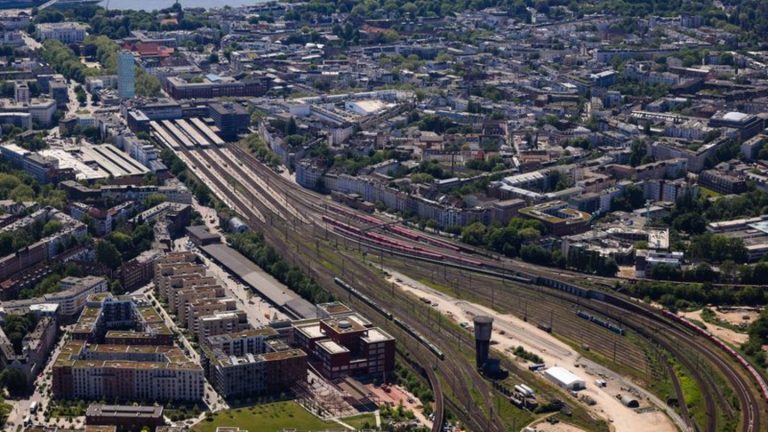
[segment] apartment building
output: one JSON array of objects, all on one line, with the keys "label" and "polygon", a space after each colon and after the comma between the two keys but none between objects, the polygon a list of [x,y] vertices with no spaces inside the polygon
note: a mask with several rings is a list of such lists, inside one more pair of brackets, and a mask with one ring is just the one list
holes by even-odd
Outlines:
[{"label": "apartment building", "polygon": [[177,348],[171,346],[95,345],[84,341],[70,340],[64,347],[54,362],[52,373],[53,377],[52,389],[54,397],[63,399],[110,400],[172,401],[179,400],[197,401],[203,398],[203,369],[189,359]]},{"label": "apartment building", "polygon": [[208,379],[216,390],[225,398],[239,397],[278,392],[287,390],[297,382],[307,378],[307,354],[299,349],[293,349],[279,340],[278,332],[267,325],[261,328],[207,337],[202,345],[204,353],[203,363]]},{"label": "apartment building", "polygon": [[200,276],[204,275],[204,268],[196,264],[197,257],[194,253],[188,252],[173,252],[155,261],[154,268],[154,275],[153,280],[160,300],[167,301],[169,288],[173,280],[186,276]]},{"label": "apartment building", "polygon": [[211,336],[243,331],[250,328],[245,312],[238,310],[231,310],[229,311],[220,311],[207,315],[201,316],[197,318],[196,323],[191,330],[196,336],[198,341],[202,341]]},{"label": "apartment building", "polygon": [[35,28],[38,36],[41,40],[54,39],[65,44],[80,43],[85,39],[87,26],[86,25],[74,22],[60,22],[58,23],[41,23],[36,25]]}]

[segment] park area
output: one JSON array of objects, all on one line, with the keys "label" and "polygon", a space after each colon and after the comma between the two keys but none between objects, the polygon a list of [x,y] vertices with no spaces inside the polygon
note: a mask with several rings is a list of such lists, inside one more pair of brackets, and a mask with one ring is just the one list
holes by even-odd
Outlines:
[{"label": "park area", "polygon": [[[335,430],[344,431],[348,429],[336,422],[323,420],[315,416],[298,404],[292,401],[286,401],[239,408],[218,412],[200,422],[193,428],[194,432],[215,432],[218,427],[237,427],[253,432],[271,432],[280,431],[286,428],[294,429],[298,431],[316,431]],[[371,414],[350,417],[348,424],[357,428],[363,427],[366,422],[376,422]]]}]

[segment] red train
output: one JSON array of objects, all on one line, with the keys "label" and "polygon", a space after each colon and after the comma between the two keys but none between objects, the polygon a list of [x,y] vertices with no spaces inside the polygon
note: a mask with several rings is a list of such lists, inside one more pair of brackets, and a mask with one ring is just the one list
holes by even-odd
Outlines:
[{"label": "red train", "polygon": [[764,400],[768,401],[768,385],[758,371],[739,353],[731,347],[713,335],[708,331],[700,327],[685,319],[678,316],[670,311],[664,310],[663,314],[702,335],[709,339],[741,364],[758,383]]},{"label": "red train", "polygon": [[464,265],[483,266],[482,262],[468,258],[463,257],[450,254],[443,254],[414,245],[401,240],[378,233],[365,231],[359,228],[329,217],[323,215],[322,220],[327,223],[333,226],[333,229],[357,240],[378,244],[383,247],[401,251],[427,258],[440,261],[447,260],[453,261]]},{"label": "red train", "polygon": [[445,241],[421,234],[419,232],[395,225],[390,225],[386,227],[386,229],[395,233],[413,240],[422,241],[440,247],[459,252],[462,249],[457,246],[446,241]]}]

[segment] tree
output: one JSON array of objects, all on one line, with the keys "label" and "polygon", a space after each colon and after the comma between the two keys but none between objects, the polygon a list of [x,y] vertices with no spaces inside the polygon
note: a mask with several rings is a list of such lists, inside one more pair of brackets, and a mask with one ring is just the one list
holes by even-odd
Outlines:
[{"label": "tree", "polygon": [[485,225],[479,222],[475,222],[467,226],[462,230],[461,239],[464,242],[471,245],[481,245],[485,243],[485,239],[486,229]]},{"label": "tree", "polygon": [[9,367],[0,372],[0,384],[7,388],[10,394],[16,396],[24,394],[28,389],[26,377],[24,373],[18,369]]},{"label": "tree", "polygon": [[521,247],[520,252],[520,257],[525,261],[530,262],[535,264],[546,265],[550,264],[552,259],[552,255],[550,251],[538,245],[532,244],[528,244]]},{"label": "tree", "polygon": [[144,204],[145,208],[151,208],[156,206],[166,201],[166,196],[162,194],[154,193],[155,194],[150,194],[145,200]]},{"label": "tree", "polygon": [[117,269],[122,264],[122,258],[120,253],[113,243],[106,240],[102,240],[97,243],[96,252],[96,258],[98,262],[113,270]]},{"label": "tree", "polygon": [[632,166],[636,166],[642,164],[646,156],[647,152],[645,144],[642,141],[636,140],[631,143],[630,164]]},{"label": "tree", "polygon": [[434,179],[430,174],[426,173],[416,173],[411,176],[411,180],[413,183],[422,184],[427,184],[431,183],[435,180]]},{"label": "tree", "polygon": [[34,200],[35,196],[34,190],[29,186],[24,184],[20,184],[20,185],[11,190],[8,196],[10,199],[16,202],[21,202]]},{"label": "tree", "polygon": [[42,237],[46,237],[55,233],[62,229],[62,223],[56,220],[51,220],[44,225],[42,232]]},{"label": "tree", "polygon": [[161,89],[161,84],[158,78],[145,72],[141,69],[137,69],[135,88],[137,96],[152,97],[158,96]]}]

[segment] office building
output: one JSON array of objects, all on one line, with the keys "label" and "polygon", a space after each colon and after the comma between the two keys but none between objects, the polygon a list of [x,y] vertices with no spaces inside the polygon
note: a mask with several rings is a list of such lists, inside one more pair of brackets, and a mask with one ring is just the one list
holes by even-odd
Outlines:
[{"label": "office building", "polygon": [[310,355],[310,360],[322,375],[330,379],[342,378],[346,376],[372,376],[379,377],[390,374],[394,369],[395,339],[380,328],[374,327],[368,320],[356,313],[340,308],[338,303],[317,305],[321,312],[317,315],[328,317],[323,319],[299,321],[294,326],[294,344]]},{"label": "office building", "polygon": [[129,99],[135,97],[135,81],[134,58],[132,53],[128,51],[123,50],[118,53],[117,63],[118,81],[118,94],[121,99]]}]

